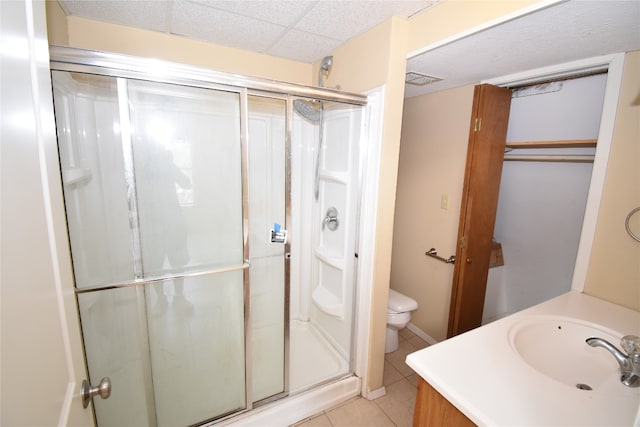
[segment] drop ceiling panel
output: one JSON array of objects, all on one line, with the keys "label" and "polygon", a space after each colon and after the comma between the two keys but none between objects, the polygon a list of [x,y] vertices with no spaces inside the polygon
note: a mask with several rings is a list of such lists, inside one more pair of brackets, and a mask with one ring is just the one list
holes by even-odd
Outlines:
[{"label": "drop ceiling panel", "polygon": [[58,0],[67,14],[139,28],[163,32],[236,48],[283,57],[307,63],[317,61],[343,43],[359,35],[393,15],[406,18],[433,5],[439,1],[343,0],[157,0],[150,1],[140,0]]},{"label": "drop ceiling panel", "polygon": [[416,71],[445,78],[441,81],[421,87],[407,85],[405,89],[405,98],[456,87],[510,74],[585,58],[640,49],[640,1],[609,1],[573,1],[562,3],[500,25],[408,59],[407,71]]},{"label": "drop ceiling panel", "polygon": [[285,31],[286,27],[235,14],[190,2],[178,0],[173,2],[172,33],[196,39],[211,41],[217,44],[236,48],[261,52],[265,52],[281,35]]},{"label": "drop ceiling panel", "polygon": [[299,22],[295,27],[297,29],[345,41],[373,27],[379,23],[394,15],[406,18],[426,7],[433,2],[415,1],[386,1],[319,1]]},{"label": "drop ceiling panel", "polygon": [[284,33],[284,36],[273,46],[269,49],[268,53],[275,56],[282,57],[307,63],[311,63],[337,48],[342,42],[342,41],[294,29]]},{"label": "drop ceiling panel", "polygon": [[217,9],[267,22],[281,25],[287,27],[292,26],[317,2],[313,1],[291,1],[287,0],[267,1],[256,1],[250,0],[244,1],[214,0],[193,0],[192,3],[199,3]]},{"label": "drop ceiling panel", "polygon": [[170,6],[167,2],[149,1],[98,1],[72,0],[59,2],[68,15],[85,17],[86,18],[154,31],[167,31],[167,11]]}]

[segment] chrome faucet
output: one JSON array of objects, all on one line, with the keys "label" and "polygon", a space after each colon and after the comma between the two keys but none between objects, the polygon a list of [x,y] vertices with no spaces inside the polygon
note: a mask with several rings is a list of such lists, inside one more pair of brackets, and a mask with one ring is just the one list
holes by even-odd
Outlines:
[{"label": "chrome faucet", "polygon": [[587,339],[586,342],[590,347],[602,347],[609,351],[618,362],[620,367],[621,381],[625,386],[632,387],[640,387],[640,337],[632,335],[627,335],[622,338],[620,345],[628,353],[625,354],[609,342],[601,338],[593,337]]}]

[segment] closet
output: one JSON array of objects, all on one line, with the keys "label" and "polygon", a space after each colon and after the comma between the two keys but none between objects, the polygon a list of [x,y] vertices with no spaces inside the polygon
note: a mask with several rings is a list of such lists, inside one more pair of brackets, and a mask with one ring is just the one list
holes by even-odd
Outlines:
[{"label": "closet", "polygon": [[507,137],[494,233],[495,246],[501,248],[501,260],[489,269],[483,314],[483,324],[547,300],[570,290],[587,198],[602,111],[607,74],[598,74],[582,77],[545,83],[513,90],[508,124]]}]

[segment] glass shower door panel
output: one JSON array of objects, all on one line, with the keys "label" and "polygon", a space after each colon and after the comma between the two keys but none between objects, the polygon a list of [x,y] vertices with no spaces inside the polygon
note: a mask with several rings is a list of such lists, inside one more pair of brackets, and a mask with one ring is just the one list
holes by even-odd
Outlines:
[{"label": "glass shower door panel", "polygon": [[[170,427],[192,425],[246,408],[245,379],[244,301],[243,270],[232,272],[169,280],[150,285],[146,293],[146,301],[150,311],[147,317],[156,412],[158,426]],[[168,286],[178,286],[183,279],[190,301],[187,305],[177,302],[175,296],[172,304],[163,312],[157,300]]]},{"label": "glass shower door panel", "polygon": [[146,426],[155,425],[154,398],[150,387],[151,377],[145,315],[144,298],[139,298],[143,288],[129,287],[88,293],[78,294],[79,309],[82,320],[82,329],[90,381],[94,386],[104,377],[109,377],[112,385],[112,395],[107,399],[94,399],[95,414],[99,427],[118,427],[127,425]]},{"label": "glass shower door panel", "polygon": [[117,86],[115,78],[85,74],[53,71],[54,101],[63,186],[76,285],[79,288],[125,281],[134,279],[133,256],[128,211],[127,191],[124,179],[124,164],[120,130]]},{"label": "glass shower door panel", "polygon": [[95,385],[104,376],[109,376],[114,391],[108,399],[93,399],[99,426],[173,426],[194,424],[245,408],[244,321],[242,271],[231,272],[183,279],[195,304],[189,308],[174,305],[164,313],[158,312],[157,295],[162,294],[163,288],[181,279],[163,281],[140,288],[123,288],[80,294],[78,300],[83,323],[83,331],[90,377]]},{"label": "glass shower door panel", "polygon": [[249,165],[248,176],[250,209],[249,210],[251,264],[250,271],[251,291],[252,401],[256,402],[284,392],[285,386],[285,263],[284,257],[285,243],[271,242],[271,230],[276,222],[285,228],[286,210],[285,180],[286,172],[286,131],[285,127],[286,105],[284,100],[249,96],[248,100],[249,126]]},{"label": "glass shower door panel", "polygon": [[[98,426],[149,425],[171,426],[195,424],[246,408],[245,367],[245,337],[241,156],[239,94],[82,74],[53,72],[54,94],[66,210],[89,376],[94,386],[103,377],[111,377],[112,393],[108,400],[94,399]],[[223,273],[211,271],[221,268],[234,270]]]},{"label": "glass shower door panel", "polygon": [[210,270],[242,266],[244,259],[239,95],[235,93],[141,81],[128,81],[131,129],[131,142],[135,175],[143,277],[167,277],[164,281],[151,286],[146,295],[150,351],[157,420],[159,426],[186,425],[213,418],[244,408],[246,404],[244,369],[244,283],[242,270],[229,273],[184,277],[183,273],[205,273]]},{"label": "glass shower door panel", "polygon": [[235,93],[141,81],[130,81],[128,86],[132,133],[131,138],[133,153],[141,241],[142,265],[145,277],[242,265],[243,261],[242,196],[239,95]]}]

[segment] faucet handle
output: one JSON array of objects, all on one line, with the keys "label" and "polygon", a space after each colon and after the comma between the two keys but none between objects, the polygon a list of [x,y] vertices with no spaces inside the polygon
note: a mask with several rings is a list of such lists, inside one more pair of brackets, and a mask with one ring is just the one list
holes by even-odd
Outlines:
[{"label": "faucet handle", "polygon": [[633,335],[627,335],[622,338],[620,343],[622,347],[626,352],[628,356],[640,357],[640,337]]}]

